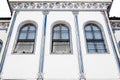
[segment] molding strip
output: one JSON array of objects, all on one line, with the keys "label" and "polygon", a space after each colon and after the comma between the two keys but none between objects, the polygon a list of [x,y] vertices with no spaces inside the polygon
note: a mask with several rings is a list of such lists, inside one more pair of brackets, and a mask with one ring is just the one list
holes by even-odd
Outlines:
[{"label": "molding strip", "polygon": [[109,7],[107,6],[110,6],[111,2],[82,2],[78,1],[74,2],[68,1],[48,1],[50,2],[46,1],[39,1],[35,2],[37,1],[31,2],[32,1],[24,2],[19,2],[21,1],[14,2],[16,1],[12,2],[11,0],[10,5],[11,9],[14,10],[52,10],[50,11],[59,10],[64,10],[62,11],[67,10],[71,10],[69,11],[74,10],[105,10]]}]

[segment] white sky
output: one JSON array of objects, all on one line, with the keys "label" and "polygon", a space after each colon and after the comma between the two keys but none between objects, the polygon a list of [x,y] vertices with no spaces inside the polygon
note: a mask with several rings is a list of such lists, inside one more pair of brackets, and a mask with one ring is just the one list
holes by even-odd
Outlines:
[{"label": "white sky", "polygon": [[[10,17],[11,16],[9,8],[7,2],[7,0],[0,0],[0,17]],[[114,0],[110,13],[110,16],[115,16],[120,17],[120,0]]]}]

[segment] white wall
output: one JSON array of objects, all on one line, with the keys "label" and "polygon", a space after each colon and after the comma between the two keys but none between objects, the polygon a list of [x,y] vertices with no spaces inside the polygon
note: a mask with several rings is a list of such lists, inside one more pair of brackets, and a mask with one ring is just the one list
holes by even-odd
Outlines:
[{"label": "white wall", "polygon": [[[38,11],[34,12],[33,11],[31,12],[32,11],[25,12],[27,11],[23,12],[22,11],[18,13],[16,18],[16,22],[15,20],[14,24],[10,42],[9,47],[7,51],[7,53],[3,69],[2,74],[3,72],[3,78],[8,79],[22,79],[29,78],[27,79],[31,78],[29,79],[36,78],[38,76],[39,62],[40,52],[41,40],[43,25],[43,16],[42,12],[36,12]],[[24,21],[33,21],[37,23],[37,30],[36,37],[37,35],[36,39],[35,50],[33,54],[13,54],[14,48],[17,40],[17,36],[19,31],[18,32],[19,28],[19,26],[22,22],[26,22]]]},{"label": "white wall", "polygon": [[[82,52],[83,56],[83,60],[85,72],[85,76],[89,79],[106,79],[104,80],[113,79],[118,79],[119,77],[119,71],[117,65],[117,63],[115,57],[114,53],[115,54],[113,49],[110,37],[110,33],[108,31],[107,27],[108,27],[104,14],[101,12],[89,12],[85,11],[87,12],[80,12],[78,17],[79,19],[79,23],[80,39],[82,44],[81,45],[81,49],[83,53]],[[100,24],[101,25],[100,28],[101,28],[103,32],[103,36],[105,40],[105,42],[107,49],[107,53],[103,54],[99,54],[95,53],[96,54],[91,54],[87,53],[86,42],[84,41],[86,41],[84,37],[85,37],[84,30],[84,26],[86,22],[90,22],[89,21],[95,22]]]},{"label": "white wall", "polygon": [[6,43],[7,38],[7,34],[6,30],[0,30],[0,39],[2,42],[2,48],[0,54],[0,64],[1,62],[1,61],[4,50]]},{"label": "white wall", "polygon": [[[48,15],[47,24],[46,38],[45,51],[45,55],[44,70],[44,78],[47,79],[57,79],[55,80],[62,79],[66,79],[71,80],[80,78],[79,77],[79,72],[78,57],[76,45],[75,26],[73,13],[72,12],[62,11],[64,12],[56,11],[52,11],[54,12],[50,12]],[[67,22],[70,26],[70,32],[71,42],[70,42],[72,53],[70,54],[51,54],[52,43],[51,38],[52,40],[51,36],[52,37],[51,33],[53,24],[55,25],[55,22],[60,22],[58,21]]]},{"label": "white wall", "polygon": [[[69,11],[50,11],[47,18],[47,29],[46,33],[45,46],[44,68],[43,72],[45,80],[50,79],[54,79],[56,80],[61,79],[65,80],[66,79],[71,80],[76,79],[74,80],[79,80],[79,74],[80,76],[79,69],[77,47],[76,34],[74,17],[73,13]],[[12,37],[10,41],[9,47],[3,68],[2,75],[3,79],[33,79],[37,78],[38,71],[39,67],[39,62],[42,36],[43,28],[43,23],[44,21],[42,12],[38,11],[22,11],[18,13],[16,19],[12,33]],[[104,15],[102,12],[96,12],[98,11],[93,12],[83,11],[85,12],[80,11],[78,17],[78,19],[80,39],[81,44],[80,44],[82,52],[83,57],[83,61],[85,72],[85,77],[88,79],[96,79],[94,80],[103,79],[107,80],[112,79],[117,79],[119,78],[119,74],[117,65],[110,37],[107,27],[108,26]],[[35,50],[34,54],[12,54],[14,49],[17,38],[18,28],[20,26],[18,25],[27,20],[31,20],[35,21],[38,25],[38,29],[37,33]],[[61,21],[64,23],[68,23],[70,26],[70,32],[71,42],[70,42],[72,54],[51,54],[51,32],[53,24],[57,21]],[[84,26],[87,21],[94,21],[100,24],[102,26],[100,26],[103,31],[105,42],[107,49],[107,53],[103,54],[96,54],[98,53],[93,54],[89,54],[87,53],[85,37],[84,32]]]}]

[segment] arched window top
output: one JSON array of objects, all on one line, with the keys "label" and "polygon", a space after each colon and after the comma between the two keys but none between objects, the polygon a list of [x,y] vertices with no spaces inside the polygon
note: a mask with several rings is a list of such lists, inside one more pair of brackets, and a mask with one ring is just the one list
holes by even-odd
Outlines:
[{"label": "arched window top", "polygon": [[98,25],[92,23],[88,23],[90,24],[85,25],[85,31],[92,31],[90,30],[96,31],[97,30],[101,30]]},{"label": "arched window top", "polygon": [[23,25],[21,29],[20,30],[20,31],[24,30],[28,30],[29,27],[31,31],[32,30],[35,30],[36,28],[37,27],[33,24],[27,24]]},{"label": "arched window top", "polygon": [[67,26],[64,24],[56,24],[53,28],[53,39],[59,39],[60,40],[65,39],[69,39],[69,30],[68,26]]},{"label": "arched window top", "polygon": [[36,33],[36,26],[32,24],[26,24],[22,26],[19,32],[18,38],[15,50],[15,53],[33,53],[34,52],[34,48]]},{"label": "arched window top", "polygon": [[22,40],[30,40],[35,39],[36,26],[32,24],[25,24],[20,30],[19,34],[19,38],[17,39]]},{"label": "arched window top", "polygon": [[87,24],[85,27],[85,33],[87,45],[88,51],[90,53],[103,53],[107,52],[107,51],[104,41],[101,29],[95,24]]},{"label": "arched window top", "polygon": [[69,27],[67,25],[63,24],[57,24],[53,26],[52,33],[52,53],[58,53],[63,54],[67,54],[71,53],[70,46],[70,40]]}]

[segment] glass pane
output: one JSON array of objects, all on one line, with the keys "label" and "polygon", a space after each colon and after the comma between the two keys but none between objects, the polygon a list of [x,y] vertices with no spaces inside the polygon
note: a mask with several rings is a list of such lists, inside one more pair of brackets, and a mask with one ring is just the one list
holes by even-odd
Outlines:
[{"label": "glass pane", "polygon": [[35,31],[36,30],[34,26],[30,26],[30,30],[29,28],[30,31]]},{"label": "glass pane", "polygon": [[62,25],[61,30],[67,30],[68,32],[68,28],[63,26]]},{"label": "glass pane", "polygon": [[96,31],[100,30],[96,25],[92,25],[94,26],[92,27],[94,31]]},{"label": "glass pane", "polygon": [[35,39],[35,33],[33,32],[31,33],[29,33],[27,39]]},{"label": "glass pane", "polygon": [[69,35],[68,32],[62,32],[61,37],[61,39],[69,39]]},{"label": "glass pane", "polygon": [[96,43],[97,50],[98,49],[105,49],[104,43]]},{"label": "glass pane", "polygon": [[88,44],[88,49],[95,49],[95,44],[93,43],[88,43],[87,46]]},{"label": "glass pane", "polygon": [[86,38],[89,39],[93,39],[93,37],[92,32],[86,32]]},{"label": "glass pane", "polygon": [[20,30],[23,31],[27,31],[28,29],[27,25],[26,27],[24,27]]},{"label": "glass pane", "polygon": [[107,51],[104,49],[100,49],[99,48],[98,53],[105,53]]},{"label": "glass pane", "polygon": [[96,53],[96,50],[94,49],[88,49],[88,52],[91,53]]},{"label": "glass pane", "polygon": [[102,39],[102,37],[101,32],[97,32],[99,31],[95,32],[94,31],[94,35],[95,39]]},{"label": "glass pane", "polygon": [[53,37],[53,39],[60,39],[60,33],[58,32],[54,32]]},{"label": "glass pane", "polygon": [[85,27],[85,31],[91,31],[91,27],[92,26],[88,25]]},{"label": "glass pane", "polygon": [[60,29],[59,25],[58,27],[54,27],[54,31],[59,31]]},{"label": "glass pane", "polygon": [[21,33],[20,32],[19,39],[26,39],[27,34],[25,33]]}]

